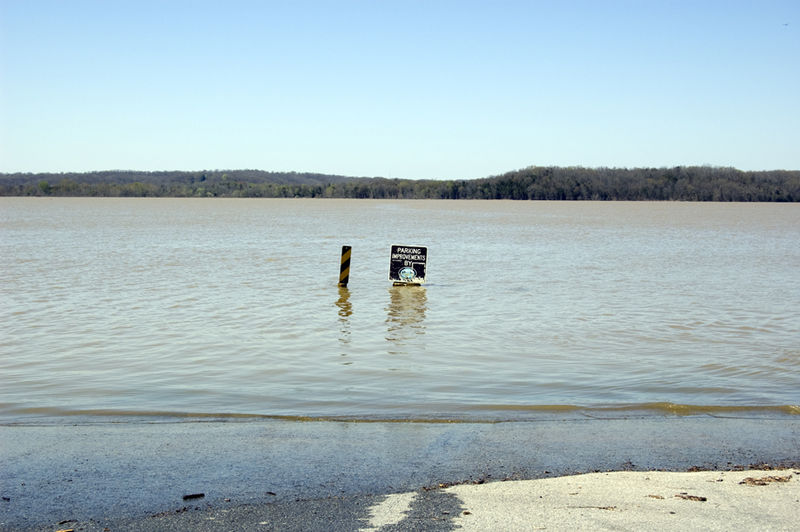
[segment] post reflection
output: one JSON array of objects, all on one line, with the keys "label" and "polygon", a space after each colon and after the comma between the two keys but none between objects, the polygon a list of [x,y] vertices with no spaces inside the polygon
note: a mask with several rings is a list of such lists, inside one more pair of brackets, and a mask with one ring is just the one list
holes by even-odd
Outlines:
[{"label": "post reflection", "polygon": [[[339,342],[344,346],[350,343],[351,330],[350,329],[350,317],[352,314],[352,304],[350,300],[350,290],[346,287],[338,287],[339,297],[335,304],[339,309],[338,311],[340,330]],[[342,356],[347,356],[346,353],[342,353]]]},{"label": "post reflection", "polygon": [[387,340],[397,344],[401,344],[417,336],[425,333],[424,319],[427,308],[427,301],[426,288],[422,286],[393,286],[389,288],[390,300],[387,309]]}]

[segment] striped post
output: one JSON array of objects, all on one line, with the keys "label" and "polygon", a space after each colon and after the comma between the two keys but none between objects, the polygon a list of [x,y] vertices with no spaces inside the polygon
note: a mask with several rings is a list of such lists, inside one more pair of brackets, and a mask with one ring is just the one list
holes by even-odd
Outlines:
[{"label": "striped post", "polygon": [[346,287],[348,283],[349,279],[350,264],[351,250],[351,246],[345,246],[342,246],[341,261],[339,281],[338,286],[342,287]]}]

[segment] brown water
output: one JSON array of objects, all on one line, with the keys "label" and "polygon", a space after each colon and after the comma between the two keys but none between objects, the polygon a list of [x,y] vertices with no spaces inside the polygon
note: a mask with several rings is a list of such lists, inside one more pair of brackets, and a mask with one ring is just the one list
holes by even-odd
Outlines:
[{"label": "brown water", "polygon": [[[208,417],[286,416],[361,419],[498,421],[553,416],[615,416],[632,414],[800,415],[800,204],[638,203],[459,201],[110,199],[0,198],[0,422],[64,421],[75,416],[123,416],[128,420],[152,420],[164,415]],[[428,246],[428,283],[422,287],[393,287],[387,279],[391,244]],[[340,249],[345,244],[353,246],[349,288],[337,288]]]}]

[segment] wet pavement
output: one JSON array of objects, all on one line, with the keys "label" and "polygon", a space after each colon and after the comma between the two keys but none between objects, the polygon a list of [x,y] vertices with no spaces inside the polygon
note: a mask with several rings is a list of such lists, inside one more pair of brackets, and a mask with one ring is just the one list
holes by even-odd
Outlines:
[{"label": "wet pavement", "polygon": [[704,416],[611,419],[570,419],[498,423],[306,422],[274,420],[142,423],[116,422],[0,426],[0,530],[104,530],[145,529],[160,530],[249,528],[291,530],[355,530],[367,526],[369,510],[387,495],[417,490],[421,495],[404,523],[381,528],[385,530],[423,529],[448,530],[454,526],[450,516],[458,513],[458,503],[437,488],[455,484],[541,478],[593,471],[727,469],[754,464],[800,466],[800,419],[793,416],[734,418]]}]

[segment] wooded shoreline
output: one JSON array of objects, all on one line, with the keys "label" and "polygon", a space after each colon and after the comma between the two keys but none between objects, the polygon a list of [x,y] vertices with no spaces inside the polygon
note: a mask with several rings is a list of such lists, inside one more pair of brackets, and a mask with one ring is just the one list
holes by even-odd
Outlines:
[{"label": "wooded shoreline", "polygon": [[600,168],[533,166],[500,175],[477,179],[418,180],[376,177],[351,177],[313,173],[271,172],[254,170],[155,171],[151,172],[116,170],[79,173],[0,173],[0,196],[157,197],[301,198],[413,199],[502,199],[527,200],[694,201],[779,202],[800,202],[800,170],[743,171],[727,167],[698,166],[662,168]]}]

